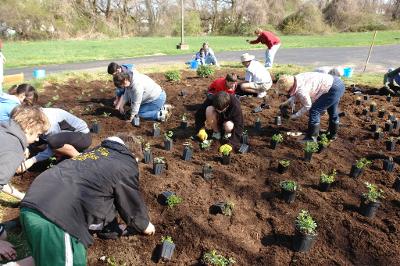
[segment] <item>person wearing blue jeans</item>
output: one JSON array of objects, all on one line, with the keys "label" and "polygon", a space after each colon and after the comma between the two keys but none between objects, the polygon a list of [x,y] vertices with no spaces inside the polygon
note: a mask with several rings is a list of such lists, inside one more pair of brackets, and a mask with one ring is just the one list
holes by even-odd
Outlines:
[{"label": "person wearing blue jeans", "polygon": [[205,63],[206,65],[211,64],[217,66],[219,66],[217,59],[214,52],[213,51],[209,46],[208,43],[203,43],[202,49],[203,47],[205,54]]},{"label": "person wearing blue jeans", "polygon": [[145,119],[152,120],[158,120],[160,111],[163,107],[166,101],[166,94],[164,90],[163,89],[159,97],[159,98],[151,102],[141,104],[139,110],[139,116]]},{"label": "person wearing blue jeans", "polygon": [[297,119],[299,118],[308,111],[309,113],[308,129],[305,140],[316,140],[319,134],[320,126],[320,116],[324,111],[328,111],[329,119],[328,138],[332,139],[336,139],[337,132],[339,127],[338,107],[340,100],[343,95],[345,90],[345,86],[341,79],[328,74],[313,72],[306,73],[302,73],[295,76],[284,75],[280,77],[277,83],[278,88],[284,90],[289,93],[290,97],[287,101],[281,104],[280,108],[291,105],[293,106],[297,100],[302,106],[300,110],[289,117],[292,119]]}]

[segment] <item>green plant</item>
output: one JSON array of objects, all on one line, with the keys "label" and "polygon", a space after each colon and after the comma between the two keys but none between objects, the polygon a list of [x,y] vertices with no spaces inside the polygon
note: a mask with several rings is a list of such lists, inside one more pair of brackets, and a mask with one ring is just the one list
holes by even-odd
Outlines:
[{"label": "green plant", "polygon": [[149,144],[148,142],[144,144],[144,148],[142,148],[146,151],[150,151],[151,149],[151,147],[150,142]]},{"label": "green plant", "polygon": [[333,169],[332,173],[330,174],[326,174],[323,172],[321,173],[320,180],[321,183],[326,183],[330,184],[334,182],[336,178],[336,169]]},{"label": "green plant", "polygon": [[51,107],[51,106],[54,104],[50,101],[46,103],[45,106],[47,108]]},{"label": "green plant", "polygon": [[229,155],[232,150],[232,146],[228,144],[223,144],[225,145],[221,145],[219,149],[219,152],[224,155],[227,156]]},{"label": "green plant", "polygon": [[202,142],[200,144],[201,149],[208,149],[211,145],[213,141],[211,139],[209,140],[205,140]]},{"label": "green plant", "polygon": [[204,254],[202,260],[204,264],[207,264],[217,266],[228,266],[233,264],[237,262],[232,258],[227,258],[221,255],[217,254],[217,252],[216,250],[212,250]]},{"label": "green plant", "polygon": [[280,181],[280,186],[283,190],[291,192],[296,191],[298,186],[297,187],[297,182],[292,180],[285,180],[281,182]]},{"label": "green plant", "polygon": [[286,168],[287,167],[290,165],[290,161],[285,159],[281,160],[279,160],[279,164],[280,164],[284,167]]},{"label": "green plant", "polygon": [[375,101],[373,101],[369,104],[372,106],[376,106],[377,105]]},{"label": "green plant", "polygon": [[49,164],[47,167],[47,169],[51,168],[55,165],[57,161],[56,157],[52,156],[53,157],[48,158]]},{"label": "green plant", "polygon": [[297,217],[295,222],[296,226],[296,227],[301,233],[309,235],[316,235],[316,231],[317,225],[310,214],[305,210],[301,210]]},{"label": "green plant", "polygon": [[185,112],[182,116],[181,121],[186,122],[187,120],[187,115]]},{"label": "green plant", "polygon": [[363,193],[364,198],[368,201],[371,202],[377,202],[380,200],[378,199],[384,198],[384,191],[381,189],[377,189],[379,188],[375,185],[368,182],[366,182],[364,183],[368,190],[368,192],[367,193]]},{"label": "green plant", "polygon": [[162,236],[161,241],[161,243],[166,242],[168,242],[172,244],[174,243],[172,237],[170,236]]},{"label": "green plant", "polygon": [[372,163],[372,162],[366,159],[366,158],[362,158],[356,161],[356,166],[358,169],[362,169]]},{"label": "green plant", "polygon": [[234,203],[232,202],[228,202],[230,201],[224,203],[224,205],[223,214],[227,216],[231,216],[233,212],[234,208]]},{"label": "green plant", "polygon": [[174,194],[170,196],[167,199],[167,204],[169,208],[172,208],[181,203],[183,200],[182,198]]},{"label": "green plant", "polygon": [[52,97],[53,102],[54,101],[57,101],[59,99],[59,95],[58,94]]},{"label": "green plant", "polygon": [[128,265],[126,263],[120,264],[116,261],[115,257],[108,257],[107,260],[107,265],[110,266],[124,266]]},{"label": "green plant", "polygon": [[102,116],[103,114],[103,117],[108,117],[112,114],[111,113],[103,112]]},{"label": "green plant", "polygon": [[172,140],[173,135],[174,135],[172,131],[169,131],[165,133],[164,134],[165,139],[170,141],[171,140]]},{"label": "green plant", "polygon": [[202,66],[199,66],[197,70],[197,74],[198,76],[203,78],[211,76],[214,74],[214,69],[210,66],[204,65],[200,65]]},{"label": "green plant", "polygon": [[257,117],[256,120],[256,122],[260,122],[260,117]]},{"label": "green plant", "polygon": [[153,122],[153,129],[159,129],[160,123],[155,122],[154,124]]},{"label": "green plant", "polygon": [[325,148],[326,147],[329,145],[330,141],[327,136],[326,134],[321,134],[320,136],[320,140],[318,141],[318,145],[319,144]]},{"label": "green plant", "polygon": [[154,159],[154,163],[159,164],[165,164],[165,158],[163,157],[155,157]]},{"label": "green plant", "polygon": [[181,79],[181,75],[179,71],[177,70],[173,70],[171,71],[167,71],[164,75],[168,82],[169,81],[180,81]]},{"label": "green plant", "polygon": [[275,143],[279,143],[283,142],[283,138],[282,134],[274,134],[272,137],[272,141],[277,142]]},{"label": "green plant", "polygon": [[318,151],[318,143],[316,142],[311,141],[307,141],[305,144],[304,149],[305,152],[310,153],[314,153]]}]

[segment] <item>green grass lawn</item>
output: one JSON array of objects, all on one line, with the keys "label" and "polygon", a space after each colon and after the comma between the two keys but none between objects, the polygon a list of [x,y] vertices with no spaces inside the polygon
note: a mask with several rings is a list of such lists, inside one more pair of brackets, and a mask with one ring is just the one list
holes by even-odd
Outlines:
[{"label": "green grass lawn", "polygon": [[[190,51],[181,51],[176,49],[176,45],[181,41],[178,37],[141,37],[99,40],[66,40],[44,41],[28,41],[6,42],[3,51],[7,59],[6,67],[9,68],[40,65],[113,59],[136,57],[148,55],[163,54],[171,55],[180,54],[191,54],[198,50],[203,42],[207,41],[216,52],[222,51],[264,48],[266,46],[260,45],[249,45],[244,40],[254,38],[254,36],[249,37],[215,36],[203,36],[201,37],[187,37],[186,40],[190,47]],[[370,45],[373,35],[372,31],[363,33],[340,33],[324,35],[302,36],[281,36],[282,42],[282,48],[311,47],[365,46]],[[400,44],[400,31],[384,31],[378,32],[375,45],[392,44]]]}]

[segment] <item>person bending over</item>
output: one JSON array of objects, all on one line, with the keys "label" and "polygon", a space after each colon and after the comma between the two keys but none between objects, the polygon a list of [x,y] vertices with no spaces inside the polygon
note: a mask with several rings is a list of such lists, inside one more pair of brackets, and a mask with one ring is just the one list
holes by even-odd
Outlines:
[{"label": "person bending over", "polygon": [[222,77],[215,80],[211,83],[208,89],[207,94],[208,99],[212,99],[215,94],[221,91],[225,91],[229,94],[235,94],[235,90],[237,85],[237,76],[233,73],[229,74],[227,74],[225,78]]},{"label": "person bending over", "polygon": [[0,94],[0,122],[4,122],[9,120],[12,110],[17,106],[22,105],[20,104],[27,105],[32,105],[36,104],[38,99],[38,95],[34,87],[28,84],[22,84],[13,87],[9,90],[9,94],[5,93]]},{"label": "person bending over", "polygon": [[[108,66],[107,70],[108,74],[113,75],[114,75],[117,73],[127,73],[131,75],[132,75],[132,69],[131,69],[126,65],[120,65],[114,62],[111,62]],[[119,103],[123,94],[124,94],[125,90],[125,88],[120,88],[116,87],[115,89],[115,93],[116,97],[113,103],[115,107],[116,106],[119,104]]]}]

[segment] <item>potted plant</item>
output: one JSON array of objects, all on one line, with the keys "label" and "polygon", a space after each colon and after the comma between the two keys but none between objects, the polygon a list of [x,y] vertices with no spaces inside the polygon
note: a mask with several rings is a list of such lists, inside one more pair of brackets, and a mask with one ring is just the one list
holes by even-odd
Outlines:
[{"label": "potted plant", "polygon": [[175,194],[170,195],[167,199],[166,202],[166,203],[168,207],[169,208],[173,208],[177,205],[181,203],[182,203],[183,199]]},{"label": "potted plant", "polygon": [[153,122],[153,137],[159,137],[161,133],[160,132],[159,123],[155,122],[154,124]]},{"label": "potted plant", "polygon": [[301,252],[305,252],[309,251],[313,244],[317,235],[316,230],[317,224],[309,213],[305,210],[301,210],[295,221],[295,233],[293,245],[295,251]]},{"label": "potted plant", "polygon": [[364,108],[362,112],[363,113],[361,114],[366,116],[368,113],[368,109],[366,108]]},{"label": "potted plant", "polygon": [[220,146],[219,151],[222,155],[222,163],[223,165],[227,165],[230,164],[230,154],[232,150],[232,146],[228,144],[225,144]]},{"label": "potted plant", "polygon": [[249,150],[249,145],[242,143],[240,147],[239,148],[238,152],[242,154],[247,153]]},{"label": "potted plant", "polygon": [[100,131],[100,127],[101,129],[100,125],[96,119],[92,121],[94,122],[93,123],[90,130],[92,133],[98,134]]},{"label": "potted plant", "polygon": [[234,203],[233,203],[229,201],[225,202],[220,202],[216,203],[211,206],[210,211],[213,214],[222,214],[226,216],[231,216],[233,213],[234,207]]},{"label": "potted plant", "polygon": [[284,160],[279,160],[278,165],[278,173],[282,174],[287,171],[287,170],[290,165],[290,161],[288,160],[282,159]]},{"label": "potted plant", "polygon": [[309,141],[308,140],[305,144],[304,149],[305,153],[304,158],[304,160],[310,162],[312,158],[312,154],[318,151],[318,147],[319,147],[317,142]]},{"label": "potted plant", "polygon": [[371,112],[375,112],[377,107],[377,105],[375,101],[372,101],[370,105],[369,111]]},{"label": "potted plant", "polygon": [[174,134],[173,133],[172,131],[167,131],[169,132],[164,133],[164,144],[165,150],[170,151],[172,150],[173,144],[173,139],[172,139]]},{"label": "potted plant", "polygon": [[255,129],[257,132],[261,131],[261,122],[259,117],[257,117],[255,124]]},{"label": "potted plant", "polygon": [[377,186],[368,182],[364,183],[368,191],[367,193],[363,193],[361,202],[360,207],[360,213],[369,218],[371,218],[375,215],[376,211],[380,205],[380,199],[384,198],[383,194],[383,190],[378,188]]},{"label": "potted plant", "polygon": [[276,149],[277,145],[282,142],[283,142],[283,138],[282,134],[274,134],[271,139],[271,147],[272,149]]},{"label": "potted plant", "polygon": [[387,151],[394,151],[395,149],[395,145],[397,141],[397,138],[396,140],[392,137],[391,137],[385,142]]},{"label": "potted plant", "polygon": [[213,140],[211,139],[207,140],[209,139],[207,139],[205,140],[200,143],[200,147],[202,150],[206,150],[210,148],[212,144]]},{"label": "potted plant", "polygon": [[176,246],[175,245],[173,241],[171,236],[163,236],[161,240],[161,245],[159,259],[163,261],[167,261],[171,260],[173,254]]},{"label": "potted plant", "polygon": [[202,173],[203,177],[205,180],[209,180],[213,178],[213,169],[211,165],[210,164],[206,164],[204,165],[203,165],[202,169]]},{"label": "potted plant", "polygon": [[379,128],[379,127],[375,120],[373,120],[371,125],[370,126],[371,131],[374,132]]},{"label": "potted plant", "polygon": [[217,251],[215,250],[211,250],[203,255],[202,259],[202,263],[207,266],[230,266],[236,263],[236,261],[232,258],[227,258],[221,255],[217,254]]},{"label": "potted plant", "polygon": [[175,193],[170,191],[165,191],[160,194],[159,193],[158,199],[159,203],[165,206],[169,205],[168,204],[167,201],[170,196],[175,195]]},{"label": "potted plant", "polygon": [[385,116],[386,110],[383,108],[378,111],[378,116],[379,118],[383,118]]},{"label": "potted plant", "polygon": [[296,195],[297,186],[297,182],[292,180],[286,180],[281,182],[280,181],[281,192],[282,198],[288,203],[292,203],[295,201]]},{"label": "potted plant", "polygon": [[390,134],[392,133],[393,129],[393,125],[391,121],[389,120],[385,122],[385,126],[384,131],[386,131]]},{"label": "potted plant", "polygon": [[140,125],[140,117],[137,115],[135,115],[132,120],[131,122],[133,126],[134,125],[135,127],[139,127]]},{"label": "potted plant", "polygon": [[183,129],[186,129],[188,126],[187,116],[185,112],[182,116],[181,121],[180,127]]},{"label": "potted plant", "polygon": [[374,133],[374,139],[378,140],[382,138],[383,138],[383,132],[381,128],[377,128],[377,129]]},{"label": "potted plant", "polygon": [[275,125],[280,126],[282,125],[281,118],[281,116],[276,116],[275,119]]},{"label": "potted plant", "polygon": [[186,142],[182,145],[184,145],[183,155],[182,156],[183,160],[188,161],[190,161],[192,159],[193,151],[193,147],[191,143],[190,142]]},{"label": "potted plant", "polygon": [[320,180],[320,190],[324,192],[328,191],[333,182],[335,181],[336,177],[336,169],[334,169],[331,174],[326,174],[323,172],[321,173]]},{"label": "potted plant", "polygon": [[393,188],[398,192],[400,192],[400,177],[397,177],[393,185]]},{"label": "potted plant", "polygon": [[364,101],[369,101],[369,95],[364,95]]},{"label": "potted plant", "polygon": [[389,119],[392,123],[393,122],[397,120],[394,114],[393,113],[389,113],[388,116],[388,121]]},{"label": "potted plant", "polygon": [[330,141],[327,136],[326,134],[321,134],[319,137],[319,139],[317,143],[318,143],[318,153],[321,153],[325,148],[329,146],[330,142]]},{"label": "potted plant", "polygon": [[389,103],[390,101],[391,103],[392,97],[389,93],[386,98],[386,99]]},{"label": "potted plant", "polygon": [[358,160],[357,159],[356,164],[353,164],[350,172],[350,176],[353,178],[356,178],[361,175],[365,167],[372,163],[371,162],[365,158],[362,158]]},{"label": "potted plant", "polygon": [[153,159],[150,143],[146,143],[144,146],[143,151],[144,159],[144,163],[146,164],[150,163]]},{"label": "potted plant", "polygon": [[165,158],[163,157],[155,157],[153,161],[153,173],[156,175],[160,175],[165,169]]},{"label": "potted plant", "polygon": [[384,160],[383,163],[383,170],[387,171],[388,172],[393,172],[395,165],[395,164],[392,157],[388,157],[390,158]]},{"label": "potted plant", "polygon": [[356,99],[356,103],[355,101],[356,105],[361,105],[362,101],[360,96],[359,95]]},{"label": "potted plant", "polygon": [[249,144],[248,131],[246,130],[244,130],[242,136],[242,143],[245,144]]}]

